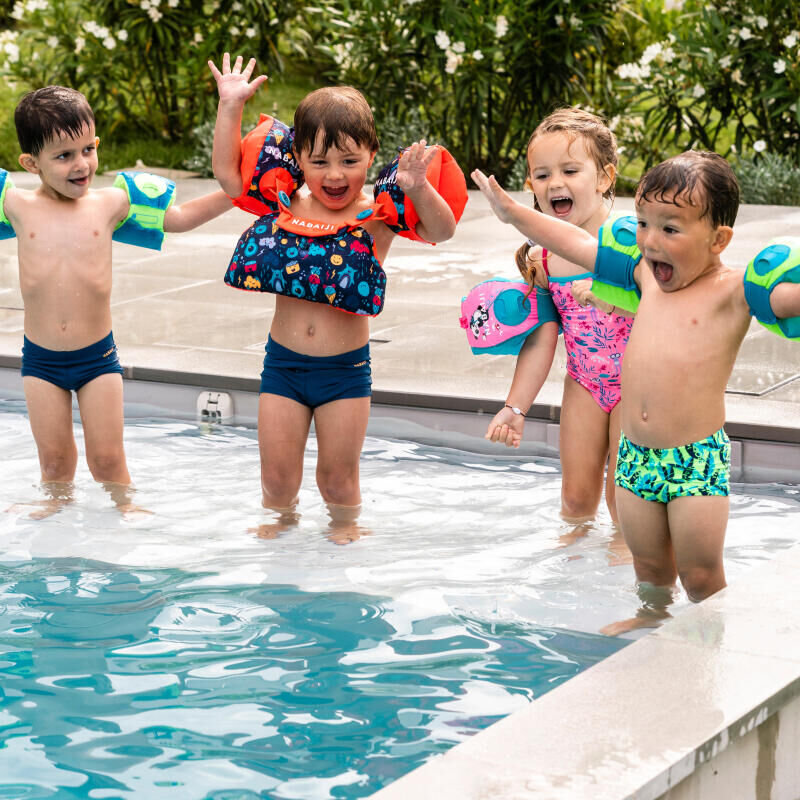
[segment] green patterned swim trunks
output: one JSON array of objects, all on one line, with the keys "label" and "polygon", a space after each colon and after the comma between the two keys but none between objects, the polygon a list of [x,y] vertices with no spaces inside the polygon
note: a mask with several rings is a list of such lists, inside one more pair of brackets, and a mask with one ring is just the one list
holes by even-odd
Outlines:
[{"label": "green patterned swim trunks", "polygon": [[620,439],[615,477],[615,484],[648,501],[667,503],[680,496],[729,496],[730,450],[729,440],[724,430],[720,430],[702,441],[673,448],[651,448],[638,445],[632,442],[622,433]]}]

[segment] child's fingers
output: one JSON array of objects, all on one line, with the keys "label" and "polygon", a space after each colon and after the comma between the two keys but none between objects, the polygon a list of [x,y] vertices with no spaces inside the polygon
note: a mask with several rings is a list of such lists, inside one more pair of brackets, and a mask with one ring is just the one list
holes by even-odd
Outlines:
[{"label": "child's fingers", "polygon": [[222,74],[216,66],[212,60],[208,60],[208,65],[212,73],[212,74],[216,81],[219,81],[222,76]]},{"label": "child's fingers", "polygon": [[256,59],[251,57],[242,73],[243,77],[249,80],[250,76],[251,76],[256,64]]},{"label": "child's fingers", "polygon": [[242,56],[237,56],[233,67],[232,72],[237,74],[241,73],[241,71],[243,60]]},{"label": "child's fingers", "polygon": [[229,52],[225,52],[223,56],[222,67],[222,74],[226,74],[230,73],[230,56]]}]

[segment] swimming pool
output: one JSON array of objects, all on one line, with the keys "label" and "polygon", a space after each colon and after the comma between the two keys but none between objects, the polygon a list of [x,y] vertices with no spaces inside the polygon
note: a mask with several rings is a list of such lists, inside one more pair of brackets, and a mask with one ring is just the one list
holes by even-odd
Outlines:
[{"label": "swimming pool", "polygon": [[[602,624],[631,615],[638,606],[632,571],[605,520],[583,536],[558,519],[559,474],[554,460],[481,455],[370,436],[364,448],[362,538],[346,546],[336,545],[307,467],[298,525],[269,539],[252,532],[266,517],[258,504],[258,454],[252,429],[204,428],[186,422],[139,421],[125,428],[129,462],[139,489],[135,501],[153,513],[123,516],[80,464],[73,503],[46,520],[29,520],[30,506],[2,515],[2,601],[0,620],[0,772],[4,797],[114,797],[315,798],[364,796],[623,646],[624,642],[595,635]],[[729,580],[796,541],[800,494],[795,486],[736,487],[726,553]],[[38,499],[36,456],[21,402],[0,402],[0,438],[4,442],[3,503],[29,503]]]}]

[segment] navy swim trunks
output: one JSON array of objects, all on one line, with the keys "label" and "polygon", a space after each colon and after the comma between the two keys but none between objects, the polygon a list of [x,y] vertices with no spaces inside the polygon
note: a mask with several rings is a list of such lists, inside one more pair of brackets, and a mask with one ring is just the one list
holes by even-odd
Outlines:
[{"label": "navy swim trunks", "polygon": [[348,352],[326,357],[317,357],[297,353],[279,344],[269,337],[265,348],[266,352],[261,379],[260,393],[268,393],[286,397],[312,409],[336,400],[371,396],[371,375],[369,345]]},{"label": "navy swim trunks", "polygon": [[84,348],[68,351],[54,351],[39,346],[24,337],[21,372],[22,376],[34,376],[68,391],[77,391],[90,381],[106,373],[116,373],[123,374],[123,368],[119,361],[112,331],[101,340]]}]

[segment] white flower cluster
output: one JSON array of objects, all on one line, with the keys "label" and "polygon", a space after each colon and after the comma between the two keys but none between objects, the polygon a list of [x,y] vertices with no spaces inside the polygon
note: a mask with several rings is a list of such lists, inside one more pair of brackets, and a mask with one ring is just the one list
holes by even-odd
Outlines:
[{"label": "white flower cluster", "polygon": [[685,0],[664,0],[663,12],[666,13],[674,10],[681,11],[683,8]]},{"label": "white flower cluster", "polygon": [[506,16],[500,15],[496,18],[495,25],[495,34],[497,39],[503,38],[506,34],[508,30],[508,22]]},{"label": "white flower cluster", "polygon": [[[141,0],[140,8],[147,13],[147,14],[153,22],[158,22],[163,18],[163,13],[159,9],[162,0]],[[169,7],[174,8],[178,6],[180,0],[166,0]]]},{"label": "white flower cluster", "polygon": [[6,30],[0,32],[0,53],[4,54],[6,58],[6,69],[9,63],[15,63],[19,61],[19,56],[20,52],[16,40],[18,35],[16,31]]},{"label": "white flower cluster", "polygon": [[[444,31],[438,30],[434,38],[436,45],[441,49],[445,51],[446,57],[445,71],[449,74],[454,74],[458,67],[463,61],[466,46],[463,41],[451,42],[449,35]],[[479,60],[484,56],[479,51],[475,51],[479,55],[475,58]]]},{"label": "white flower cluster", "polygon": [[[107,27],[101,26],[93,20],[89,20],[83,24],[83,29],[90,34],[102,42],[103,46],[110,50],[115,48],[117,42],[115,38]],[[79,53],[81,49],[85,46],[85,40],[80,37],[76,37],[75,52]],[[127,38],[127,32],[125,32],[123,39]]]},{"label": "white flower cluster", "polygon": [[49,5],[48,0],[18,0],[15,4],[10,15],[13,19],[22,20],[26,14],[30,14],[39,11],[44,11],[48,9]]},{"label": "white flower cluster", "polygon": [[623,79],[640,82],[652,75],[651,63],[657,60],[662,64],[668,64],[675,60],[676,54],[672,46],[672,38],[666,41],[652,43],[646,47],[638,62],[620,65],[617,69],[617,74]]}]

